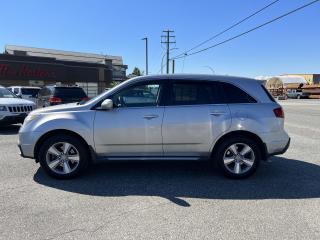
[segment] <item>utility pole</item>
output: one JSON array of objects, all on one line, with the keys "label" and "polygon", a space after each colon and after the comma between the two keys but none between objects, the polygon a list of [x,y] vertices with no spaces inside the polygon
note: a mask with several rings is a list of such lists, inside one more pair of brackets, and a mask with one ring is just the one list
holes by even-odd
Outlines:
[{"label": "utility pole", "polygon": [[146,75],[148,75],[148,38],[146,37],[141,40],[145,40],[145,45],[146,43],[145,47],[146,57]]},{"label": "utility pole", "polygon": [[[166,53],[167,57],[166,57],[167,62],[166,63],[167,67],[166,71],[168,75],[169,73],[169,68],[170,52],[170,44],[176,43],[176,41],[171,41],[172,37],[174,40],[175,38],[176,37],[170,34],[174,32],[175,31],[167,29],[169,30],[165,30],[162,32],[167,34],[166,35],[162,35],[161,38],[161,42],[162,44],[166,44]],[[163,38],[165,38],[164,42],[163,39]]]}]

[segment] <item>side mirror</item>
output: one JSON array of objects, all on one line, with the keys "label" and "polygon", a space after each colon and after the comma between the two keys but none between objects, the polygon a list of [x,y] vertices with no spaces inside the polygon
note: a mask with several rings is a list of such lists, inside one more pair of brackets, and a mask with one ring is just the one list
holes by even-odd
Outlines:
[{"label": "side mirror", "polygon": [[101,109],[104,110],[112,110],[113,108],[113,101],[110,99],[105,99],[102,103],[101,105]]}]

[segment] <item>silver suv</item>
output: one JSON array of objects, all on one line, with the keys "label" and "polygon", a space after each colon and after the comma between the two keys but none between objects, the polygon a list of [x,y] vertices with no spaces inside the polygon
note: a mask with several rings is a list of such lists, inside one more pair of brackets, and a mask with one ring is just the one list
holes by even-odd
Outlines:
[{"label": "silver suv", "polygon": [[226,176],[234,178],[244,178],[254,173],[259,165],[260,160],[265,160],[272,155],[285,153],[291,140],[284,130],[284,113],[280,106],[272,97],[259,81],[245,78],[207,75],[162,75],[133,78],[86,102],[74,103],[35,110],[27,117],[19,133],[19,146],[23,157],[34,158],[48,174],[54,177],[63,179],[75,177],[84,171],[90,163],[105,160],[209,160],[215,163]]}]

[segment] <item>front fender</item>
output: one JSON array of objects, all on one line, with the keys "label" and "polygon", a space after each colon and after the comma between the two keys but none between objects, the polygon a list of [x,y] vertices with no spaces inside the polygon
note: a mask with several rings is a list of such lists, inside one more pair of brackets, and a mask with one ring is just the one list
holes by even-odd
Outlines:
[{"label": "front fender", "polygon": [[95,112],[93,111],[78,111],[76,112],[64,112],[46,113],[42,114],[36,119],[30,122],[23,125],[20,131],[20,133],[34,132],[37,139],[34,139],[35,143],[41,136],[51,131],[58,130],[63,129],[61,130],[66,130],[74,132],[81,136],[87,143],[89,145],[94,146],[93,135],[93,124]]}]

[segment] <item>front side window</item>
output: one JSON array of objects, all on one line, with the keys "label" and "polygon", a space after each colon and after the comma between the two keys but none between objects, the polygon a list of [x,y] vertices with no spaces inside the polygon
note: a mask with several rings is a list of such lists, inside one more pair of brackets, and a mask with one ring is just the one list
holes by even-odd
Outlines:
[{"label": "front side window", "polygon": [[138,107],[153,106],[157,106],[158,102],[159,102],[160,90],[160,84],[156,83],[151,83],[147,84],[143,84],[130,87],[117,93],[112,97],[115,107]]}]

